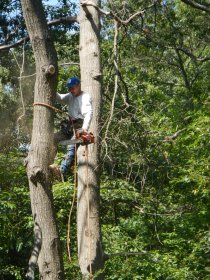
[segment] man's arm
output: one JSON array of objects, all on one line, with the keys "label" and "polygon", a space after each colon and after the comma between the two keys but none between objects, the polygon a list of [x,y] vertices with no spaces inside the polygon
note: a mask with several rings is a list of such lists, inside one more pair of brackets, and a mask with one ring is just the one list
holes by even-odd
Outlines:
[{"label": "man's arm", "polygon": [[71,96],[70,93],[62,94],[56,93],[56,100],[61,103],[64,104],[69,104]]},{"label": "man's arm", "polygon": [[84,119],[82,129],[84,130],[88,130],[91,122],[93,113],[92,106],[92,99],[90,95],[86,93],[85,93],[82,99],[82,112],[81,112],[84,117]]}]

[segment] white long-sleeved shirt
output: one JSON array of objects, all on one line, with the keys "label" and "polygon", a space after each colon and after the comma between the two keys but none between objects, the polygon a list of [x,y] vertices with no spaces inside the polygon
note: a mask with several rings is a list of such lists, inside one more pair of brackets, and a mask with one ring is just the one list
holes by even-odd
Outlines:
[{"label": "white long-sleeved shirt", "polygon": [[83,124],[82,128],[84,129],[88,129],[89,128],[92,117],[93,112],[92,109],[92,100],[90,94],[87,93],[82,91],[80,95],[76,96],[75,96],[71,93],[61,94],[57,93],[56,96],[57,101],[68,105],[68,111],[69,115],[72,120],[81,119],[83,119]]}]

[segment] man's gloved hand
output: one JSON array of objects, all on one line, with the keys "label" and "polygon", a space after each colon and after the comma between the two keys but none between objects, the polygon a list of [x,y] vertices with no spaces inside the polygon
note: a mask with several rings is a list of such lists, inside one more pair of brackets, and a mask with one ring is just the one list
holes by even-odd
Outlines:
[{"label": "man's gloved hand", "polygon": [[77,139],[81,137],[82,135],[86,135],[88,132],[88,130],[86,129],[80,129],[76,130],[76,137]]}]

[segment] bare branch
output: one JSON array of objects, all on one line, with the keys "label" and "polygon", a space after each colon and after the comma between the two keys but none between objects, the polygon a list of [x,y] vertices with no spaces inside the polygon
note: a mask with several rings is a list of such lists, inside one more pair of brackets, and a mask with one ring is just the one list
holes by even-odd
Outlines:
[{"label": "bare branch", "polygon": [[149,252],[143,251],[141,252],[121,252],[113,254],[107,255],[106,253],[105,258],[105,260],[107,260],[113,257],[128,256],[138,256],[142,255],[149,254]]},{"label": "bare branch", "polygon": [[[126,25],[130,22],[136,17],[139,16],[143,16],[145,12],[145,8],[144,10],[136,12],[136,13],[130,16],[127,20],[123,20],[119,19],[121,23]],[[147,9],[153,7],[154,5],[149,6],[151,7],[147,7]]]},{"label": "bare branch", "polygon": [[210,6],[209,5],[205,5],[205,3],[202,5],[196,2],[197,1],[187,0],[180,0],[183,2],[188,5],[192,6],[192,7],[206,12],[210,14],[210,9],[206,6]]},{"label": "bare branch", "polygon": [[112,100],[111,109],[109,120],[107,125],[104,139],[106,139],[112,119],[114,110],[116,94],[117,94],[118,88],[119,71],[118,66],[118,51],[117,47],[118,33],[118,23],[115,19],[115,27],[114,44],[113,50],[114,56],[114,64],[116,72],[115,77],[115,81],[114,92]]},{"label": "bare branch", "polygon": [[180,133],[181,133],[186,130],[186,128],[182,128],[184,129],[179,130],[172,135],[170,136],[166,136],[163,141],[164,142],[170,142],[176,139]]},{"label": "bare branch", "polygon": [[9,49],[15,47],[19,46],[20,45],[29,41],[30,40],[29,36],[27,36],[23,38],[14,43],[13,43],[6,45],[1,45],[0,47],[0,51],[3,50]]},{"label": "bare branch", "polygon": [[175,49],[176,54],[177,54],[179,66],[181,73],[182,73],[186,88],[189,89],[190,89],[191,85],[190,84],[186,70],[184,66],[184,63],[178,49]]},{"label": "bare branch", "polygon": [[193,60],[199,62],[203,62],[208,61],[210,60],[210,56],[208,56],[201,58],[197,57],[193,54],[187,49],[185,48],[177,47],[177,50],[179,50],[186,54],[188,56]]},{"label": "bare branch", "polygon": [[33,74],[25,76],[24,76],[14,77],[18,79],[23,79],[35,76],[36,74],[37,73],[33,73]]},{"label": "bare branch", "polygon": [[81,6],[83,7],[87,6],[91,6],[95,8],[97,11],[103,15],[110,15],[110,12],[109,11],[105,11],[99,7],[94,3],[93,2],[88,0],[85,0],[81,2]]},{"label": "bare branch", "polygon": [[87,6],[91,6],[95,8],[99,12],[103,15],[108,16],[108,15],[112,17],[118,22],[124,25],[126,25],[132,21],[132,20],[138,16],[143,16],[146,10],[147,10],[153,7],[157,4],[158,0],[154,1],[154,3],[143,9],[139,11],[138,11],[132,15],[127,19],[126,20],[122,20],[117,14],[115,14],[113,10],[107,11],[105,11],[97,6],[96,4],[91,1],[87,0],[85,0],[80,4],[84,7]]},{"label": "bare branch", "polygon": [[[64,17],[52,20],[47,23],[48,26],[52,26],[62,24],[73,23],[78,22],[77,16],[66,16],[68,17]],[[22,38],[19,40],[17,42],[6,45],[1,45],[0,47],[0,51],[16,47],[20,45],[29,41],[30,40],[29,36],[25,36],[27,37]]]},{"label": "bare branch", "polygon": [[62,63],[58,65],[61,67],[62,67],[65,66],[63,67],[68,66],[72,66],[70,65],[75,66],[80,66],[80,64],[76,62],[70,62],[66,63]]},{"label": "bare branch", "polygon": [[26,113],[24,100],[22,86],[22,74],[24,73],[25,59],[25,42],[22,47],[22,65],[19,64],[14,52],[12,52],[13,55],[20,72],[19,81],[19,88],[21,100],[22,106],[22,114],[18,117],[17,122],[17,135],[19,135],[20,122],[21,120],[25,115],[25,113]]},{"label": "bare branch", "polygon": [[46,23],[48,24],[46,25],[51,26],[61,24],[65,24],[78,22],[78,20],[77,16],[65,16],[67,17],[63,17],[56,19],[52,20]]},{"label": "bare branch", "polygon": [[208,3],[203,0],[198,0],[196,1],[203,5],[209,7],[210,7],[210,3]]}]

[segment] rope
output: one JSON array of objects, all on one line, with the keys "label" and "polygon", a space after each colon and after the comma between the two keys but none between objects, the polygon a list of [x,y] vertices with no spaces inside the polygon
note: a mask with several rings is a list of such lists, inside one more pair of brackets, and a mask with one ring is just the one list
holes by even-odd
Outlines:
[{"label": "rope", "polygon": [[72,259],[71,258],[71,241],[70,237],[71,223],[71,217],[75,201],[76,196],[77,184],[77,164],[76,147],[76,143],[75,145],[75,151],[74,168],[74,191],[73,196],[72,203],[69,214],[68,218],[68,222],[67,237],[67,244],[68,256],[70,263]]},{"label": "rope", "polygon": [[[71,217],[75,201],[76,196],[77,184],[77,146],[75,143],[75,149],[74,166],[74,191],[73,196],[72,203],[69,214],[68,218],[67,233],[67,245],[68,257],[70,262],[72,261],[71,256],[71,240],[70,236],[71,224]],[[76,134],[76,133],[72,120],[70,119],[71,120],[74,134],[74,138]]]},{"label": "rope", "polygon": [[89,192],[89,188],[88,171],[88,145],[85,146],[86,162],[86,178],[87,182],[86,180],[87,192],[87,215],[88,231],[88,235],[89,239],[88,241],[89,249],[88,247],[89,251],[89,260],[90,276],[90,280],[93,279],[92,271],[91,254],[91,244],[90,227],[90,209]]},{"label": "rope", "polygon": [[[89,258],[90,278],[88,279],[92,280],[93,278],[92,270],[91,255],[91,248],[90,221],[90,209],[89,192],[88,173],[88,145],[85,146],[86,164],[86,176],[87,184],[86,182],[87,190],[87,213],[88,233],[88,249],[89,253],[88,258]],[[74,171],[74,192],[73,196],[72,203],[69,214],[68,219],[68,223],[67,240],[67,244],[68,256],[70,263],[71,261],[71,242],[70,236],[71,222],[71,217],[75,201],[76,196],[77,182],[77,174],[76,170],[77,164],[76,147],[76,143],[75,145],[75,152]],[[75,134],[75,129],[74,132]]]},{"label": "rope", "polygon": [[32,104],[34,105],[32,106],[43,106],[51,109],[55,111],[56,112],[64,114],[67,114],[69,117],[68,113],[64,112],[61,110],[49,104],[40,102],[36,102]]}]

